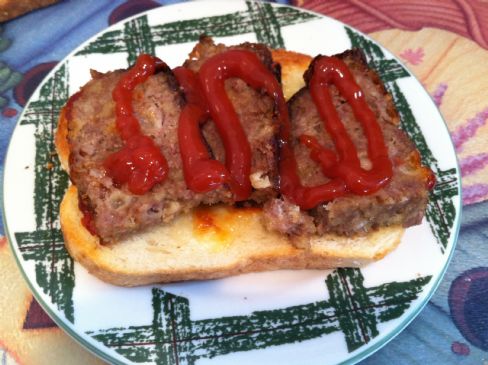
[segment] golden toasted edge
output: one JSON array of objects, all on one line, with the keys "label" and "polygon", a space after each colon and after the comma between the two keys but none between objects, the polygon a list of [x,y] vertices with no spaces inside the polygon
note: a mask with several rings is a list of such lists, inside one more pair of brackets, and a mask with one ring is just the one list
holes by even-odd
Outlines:
[{"label": "golden toasted edge", "polygon": [[281,65],[281,70],[282,86],[284,95],[287,100],[305,85],[303,77],[304,72],[307,70],[312,58],[310,56],[281,49],[272,49],[271,52],[273,61]]}]

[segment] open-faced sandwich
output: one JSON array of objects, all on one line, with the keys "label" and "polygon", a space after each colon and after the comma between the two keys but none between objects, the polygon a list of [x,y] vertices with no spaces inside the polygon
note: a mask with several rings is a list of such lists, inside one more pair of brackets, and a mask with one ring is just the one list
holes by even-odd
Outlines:
[{"label": "open-faced sandwich", "polygon": [[283,50],[270,50],[264,45],[247,43],[234,46],[217,45],[209,37],[202,37],[182,66],[172,70],[162,61],[151,55],[141,55],[131,68],[102,74],[92,70],[92,79],[70,98],[62,112],[56,138],[57,153],[72,182],[61,205],[61,223],[67,249],[71,255],[97,277],[114,284],[128,286],[159,282],[217,278],[246,272],[282,269],[357,267],[381,258],[396,247],[401,238],[404,228],[421,222],[434,179],[431,171],[420,163],[419,153],[399,126],[399,117],[391,98],[377,74],[369,68],[360,50],[352,50],[333,56],[310,57]]}]

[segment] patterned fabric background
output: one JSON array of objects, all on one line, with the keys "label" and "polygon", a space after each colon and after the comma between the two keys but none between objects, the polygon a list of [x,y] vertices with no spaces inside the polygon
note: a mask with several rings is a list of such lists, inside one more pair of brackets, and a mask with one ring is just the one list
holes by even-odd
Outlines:
[{"label": "patterned fabric background", "polygon": [[[433,298],[420,315],[406,330],[384,348],[363,363],[374,364],[456,363],[488,365],[488,252],[486,239],[488,232],[488,175],[488,148],[485,142],[488,136],[488,103],[485,98],[488,80],[488,5],[485,1],[465,0],[408,1],[322,1],[307,1],[279,1],[331,16],[364,31],[398,56],[422,82],[440,109],[448,125],[458,155],[463,178],[463,194],[464,212],[461,232],[454,258],[442,283]],[[3,162],[11,134],[19,115],[33,91],[46,74],[75,47],[109,25],[142,11],[179,1],[128,0],[122,1],[70,0],[26,15],[0,25],[0,157]],[[0,242],[0,364],[100,363],[55,325],[32,297],[18,270],[4,237]]]}]

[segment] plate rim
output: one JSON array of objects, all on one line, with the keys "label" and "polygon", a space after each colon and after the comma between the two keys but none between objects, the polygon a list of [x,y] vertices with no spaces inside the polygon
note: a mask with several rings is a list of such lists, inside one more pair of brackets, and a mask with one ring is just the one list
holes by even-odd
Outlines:
[{"label": "plate rim", "polygon": [[[10,136],[4,160],[4,167],[1,178],[2,188],[2,220],[6,237],[18,267],[34,298],[56,324],[86,350],[105,361],[115,364],[123,364],[127,363],[117,358],[123,356],[116,353],[115,357],[108,351],[103,351],[104,345],[97,346],[96,341],[83,331],[77,331],[75,325],[55,309],[50,307],[54,304],[46,302],[29,277],[23,264],[26,261],[19,257],[17,240],[11,234],[7,223],[5,201],[5,180],[7,163],[11,151],[12,137],[17,130],[26,111],[31,102],[33,95],[37,94],[45,81],[53,76],[55,72],[79,51],[102,34],[125,23],[153,12],[159,12],[161,8],[168,9],[168,7],[190,7],[198,1],[185,1],[177,3],[164,5],[144,11],[121,20],[100,30],[78,45],[57,63],[53,69],[47,74],[36,88],[27,102],[17,120]],[[462,183],[459,164],[459,158],[455,151],[453,141],[445,120],[438,107],[436,107],[436,112],[442,123],[450,143],[450,149],[453,153],[455,158],[456,180],[458,191],[455,219],[449,239],[451,240],[450,250],[441,269],[432,275],[437,275],[436,281],[430,286],[430,290],[422,300],[412,308],[410,313],[401,321],[381,339],[371,345],[365,344],[364,349],[358,349],[348,354],[358,351],[360,352],[344,360],[339,364],[355,364],[377,352],[401,333],[423,310],[437,290],[449,266],[455,251],[459,235],[463,213],[462,196]],[[433,98],[407,66],[386,47],[366,34],[354,27],[330,16],[292,5],[276,3],[268,3],[274,7],[284,7],[293,8],[298,11],[313,14],[320,18],[337,23],[354,31],[385,50],[408,71],[409,75],[416,84],[416,88],[420,88],[429,98],[431,103],[435,105]],[[206,0],[199,2],[220,3],[230,4],[224,0]],[[243,4],[247,0],[240,0],[235,2]],[[424,294],[426,289],[421,289]]]}]

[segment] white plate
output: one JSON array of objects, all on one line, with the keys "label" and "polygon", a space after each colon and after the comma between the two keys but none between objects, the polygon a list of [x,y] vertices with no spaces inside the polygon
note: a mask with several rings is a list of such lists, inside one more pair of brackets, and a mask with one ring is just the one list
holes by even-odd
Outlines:
[{"label": "white plate", "polygon": [[[5,165],[4,184],[4,209],[5,225],[15,256],[36,298],[59,325],[86,347],[104,359],[113,363],[138,362],[169,364],[204,364],[209,362],[224,364],[322,364],[357,361],[371,354],[395,336],[416,316],[432,295],[444,272],[454,248],[459,226],[460,204],[460,179],[455,154],[445,125],[436,107],[418,81],[389,52],[361,33],[330,18],[290,7],[258,2],[222,1],[217,3],[193,2],[158,8],[110,27],[82,45],[56,67],[37,89],[24,111],[13,134]],[[131,289],[115,287],[99,281],[71,260],[64,248],[58,217],[58,205],[69,181],[53,155],[53,136],[59,111],[70,95],[89,79],[89,68],[96,68],[100,71],[127,67],[140,52],[154,53],[174,67],[182,62],[201,33],[205,33],[228,45],[252,40],[309,54],[335,54],[356,45],[364,50],[371,64],[378,69],[394,99],[402,118],[402,126],[420,149],[423,159],[437,175],[438,184],[431,194],[427,217],[421,225],[408,229],[399,248],[383,260],[362,269],[344,269],[332,271],[283,271],[244,275],[213,281],[149,286]]]}]

